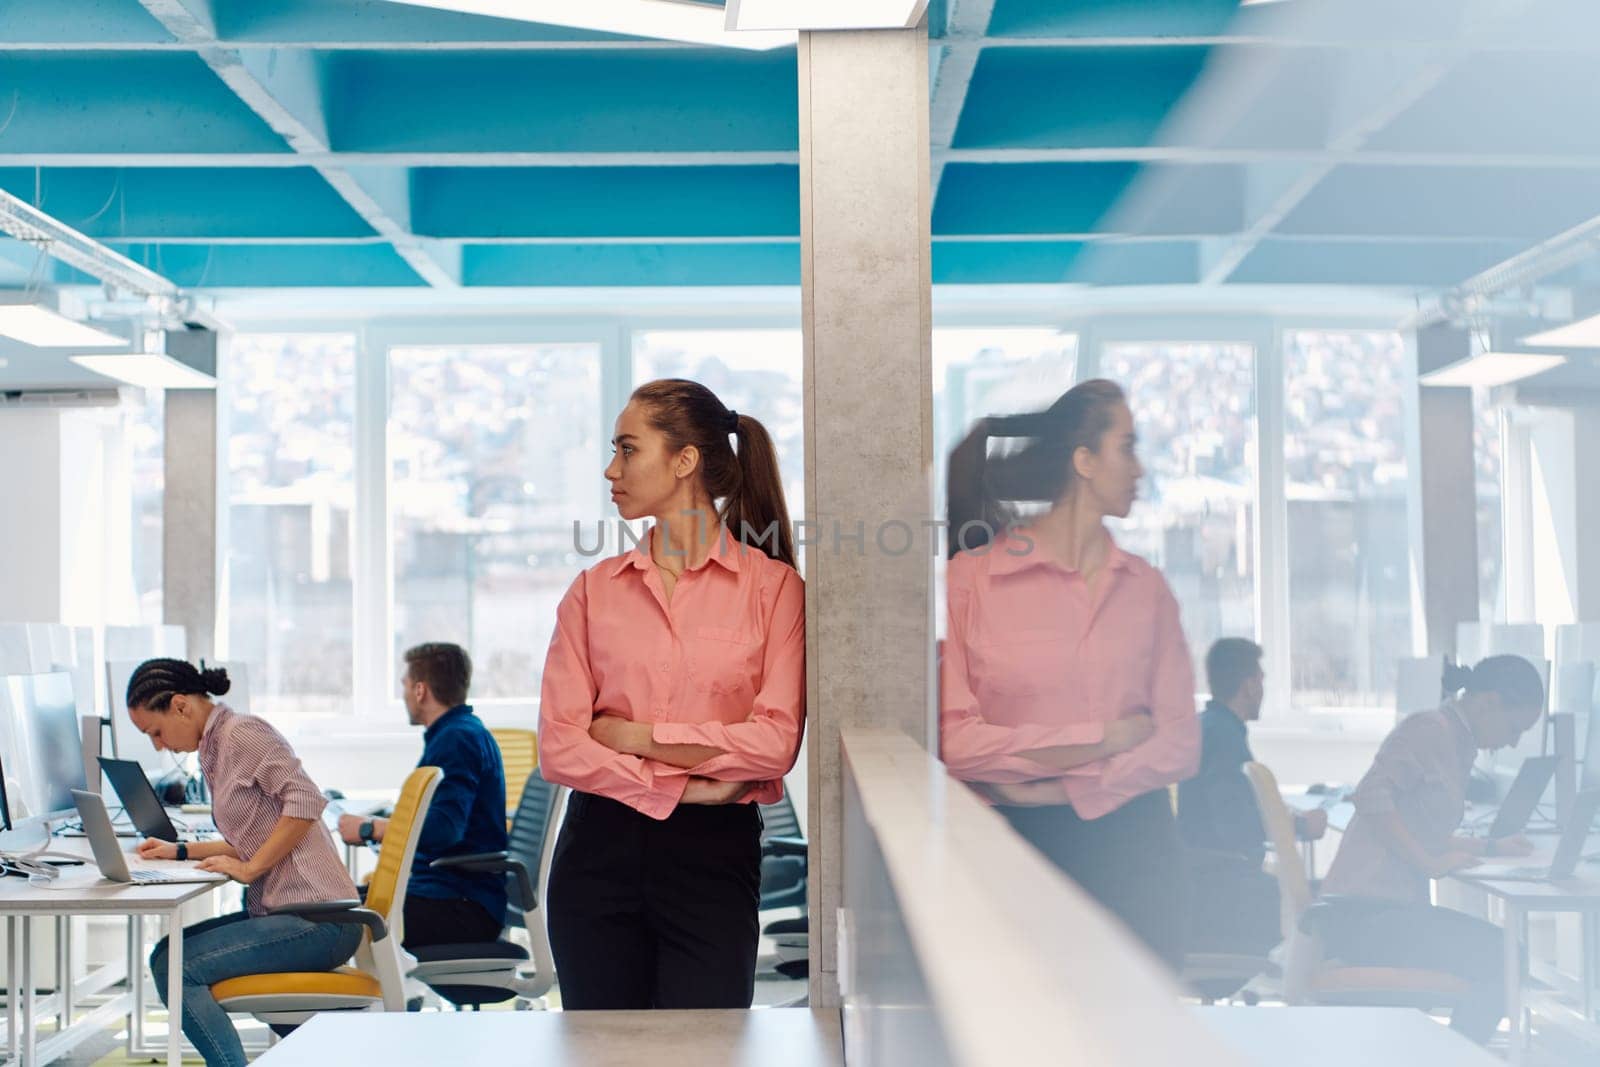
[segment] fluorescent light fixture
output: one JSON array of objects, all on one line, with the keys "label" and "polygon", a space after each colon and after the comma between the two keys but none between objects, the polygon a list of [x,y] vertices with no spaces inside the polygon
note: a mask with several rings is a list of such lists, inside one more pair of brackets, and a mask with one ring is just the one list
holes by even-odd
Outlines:
[{"label": "fluorescent light fixture", "polygon": [[1437,387],[1493,387],[1507,385],[1561,366],[1567,363],[1566,357],[1558,355],[1504,352],[1486,352],[1450,364],[1420,376],[1421,385]]},{"label": "fluorescent light fixture", "polygon": [[1600,348],[1600,314],[1545,331],[1523,339],[1523,343],[1533,346],[1579,348]]},{"label": "fluorescent light fixture", "polygon": [[76,320],[40,303],[0,304],[0,335],[37,347],[51,348],[68,347],[127,346],[128,339],[99,329]]},{"label": "fluorescent light fixture", "polygon": [[793,31],[731,32],[724,24],[724,11],[720,7],[683,0],[390,0],[399,3],[461,13],[640,37],[751,50],[769,50],[797,42]]},{"label": "fluorescent light fixture", "polygon": [[214,389],[217,383],[214,377],[192,367],[166,354],[147,352],[132,353],[77,355],[70,357],[71,362],[97,373],[134,386],[150,389]]},{"label": "fluorescent light fixture", "polygon": [[929,0],[726,0],[726,28],[740,32],[786,30],[850,30],[914,28],[923,16]]}]

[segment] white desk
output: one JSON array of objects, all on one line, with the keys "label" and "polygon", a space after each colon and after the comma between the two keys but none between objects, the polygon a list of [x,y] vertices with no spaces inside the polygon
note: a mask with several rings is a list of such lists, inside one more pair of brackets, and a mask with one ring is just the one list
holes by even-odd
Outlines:
[{"label": "white desk", "polygon": [[[1582,939],[1580,976],[1583,1025],[1595,1026],[1596,969],[1600,967],[1600,864],[1581,864],[1574,877],[1557,883],[1543,882],[1497,881],[1470,877],[1470,871],[1451,877],[1454,882],[1501,902],[1505,911],[1502,918],[1504,977],[1512,1063],[1520,1063],[1524,1048],[1523,989],[1526,975],[1522,947],[1527,938],[1528,916],[1536,912],[1566,912],[1581,916]],[[1552,849],[1542,848],[1532,857],[1515,861],[1519,864],[1548,864]]]},{"label": "white desk", "polygon": [[1419,1011],[1406,1008],[1333,1007],[1216,1007],[1194,1008],[1203,1023],[1247,1056],[1247,1062],[1273,1067],[1415,1067],[1432,1064],[1451,1067],[1496,1067],[1502,1062],[1487,1051]]},{"label": "white desk", "polygon": [[[226,882],[141,886],[121,885],[105,881],[91,861],[82,867],[64,867],[61,877],[48,888],[32,886],[25,878],[0,877],[0,914],[6,917],[8,938],[7,987],[12,994],[21,988],[21,999],[11,994],[6,998],[10,1061],[29,1067],[52,1060],[69,1043],[60,1032],[41,1043],[37,1037],[30,920],[35,917],[68,917],[78,915],[119,915],[129,917],[129,992],[111,1000],[78,1026],[94,1025],[104,1016],[132,1015],[140,1006],[143,972],[142,946],[139,942],[137,917],[150,914],[166,916],[169,936],[168,1003],[172,1006],[167,1045],[168,1067],[180,1067],[182,1054],[180,1016],[183,952],[181,909],[184,904],[230,884]],[[52,851],[87,855],[87,842],[82,839],[58,839],[51,844]],[[70,980],[63,983],[57,1013],[65,1025],[71,1023]],[[21,960],[18,966],[19,924]]]},{"label": "white desk", "polygon": [[374,1063],[395,1067],[506,1062],[510,1050],[524,1050],[524,1057],[562,1067],[651,1067],[664,1061],[732,1067],[843,1067],[843,1048],[838,1011],[775,1008],[743,1011],[489,1012],[479,1013],[323,1013],[277,1044],[256,1062],[272,1067],[296,1067],[307,1064]]}]

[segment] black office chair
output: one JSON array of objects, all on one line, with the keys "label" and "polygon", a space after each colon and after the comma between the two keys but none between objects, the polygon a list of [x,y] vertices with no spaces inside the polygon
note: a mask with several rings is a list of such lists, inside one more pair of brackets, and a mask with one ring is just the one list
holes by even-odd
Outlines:
[{"label": "black office chair", "polygon": [[[764,911],[795,907],[805,910],[807,903],[807,848],[792,800],[787,791],[776,803],[760,806],[763,819],[760,909]],[[808,916],[803,913],[800,917],[773,921],[762,932],[774,942],[779,960],[774,969],[784,977],[802,979],[808,976]]]},{"label": "black office chair", "polygon": [[568,790],[548,783],[536,772],[527,781],[512,822],[507,851],[440,858],[431,865],[436,868],[501,873],[507,877],[510,904],[506,918],[506,934],[519,925],[526,929],[532,953],[503,935],[498,941],[427,946],[411,951],[419,963],[409,973],[459,1010],[518,998],[519,1006],[542,997],[554,984],[555,970],[542,911],[542,895],[557,834],[558,815]]}]

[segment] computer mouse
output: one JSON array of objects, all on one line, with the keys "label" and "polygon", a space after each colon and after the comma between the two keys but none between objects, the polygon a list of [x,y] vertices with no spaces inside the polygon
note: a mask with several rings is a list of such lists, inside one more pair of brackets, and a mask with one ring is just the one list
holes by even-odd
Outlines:
[{"label": "computer mouse", "polygon": [[1321,795],[1329,792],[1329,787],[1324,783],[1314,783],[1308,786],[1306,792],[1310,795]]},{"label": "computer mouse", "polygon": [[324,796],[330,800],[341,800],[345,799],[345,795],[340,790],[329,788],[323,790]]}]

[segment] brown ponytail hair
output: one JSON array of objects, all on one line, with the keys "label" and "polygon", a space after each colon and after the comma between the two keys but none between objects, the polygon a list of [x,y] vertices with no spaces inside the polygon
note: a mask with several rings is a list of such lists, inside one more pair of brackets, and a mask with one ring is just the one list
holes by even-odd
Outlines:
[{"label": "brown ponytail hair", "polygon": [[[711,499],[722,501],[717,517],[740,542],[761,549],[770,557],[796,568],[793,538],[775,447],[767,429],[755,418],[732,411],[703,384],[683,379],[659,379],[637,387],[631,397],[645,408],[649,423],[666,437],[669,448],[676,451],[693,444],[701,454],[700,478]],[[737,452],[730,443],[729,436],[737,437]]]},{"label": "brown ponytail hair", "polygon": [[[1057,501],[1064,495],[1075,477],[1073,458],[1079,447],[1097,451],[1112,422],[1114,407],[1127,402],[1122,387],[1107,379],[1091,379],[1074,386],[1042,412],[980,420],[949,457],[946,489],[949,555],[986,546],[993,536],[1018,521],[1011,501]],[[1021,448],[1002,455],[987,455],[990,438],[1026,439]]]}]

